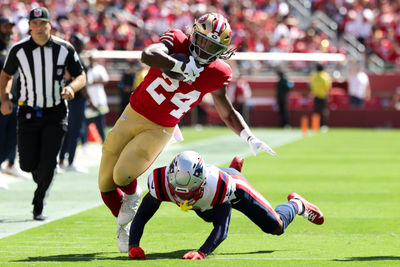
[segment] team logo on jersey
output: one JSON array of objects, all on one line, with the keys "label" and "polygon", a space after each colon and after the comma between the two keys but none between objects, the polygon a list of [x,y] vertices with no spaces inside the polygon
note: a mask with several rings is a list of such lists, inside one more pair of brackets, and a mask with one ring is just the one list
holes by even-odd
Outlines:
[{"label": "team logo on jersey", "polygon": [[34,12],[34,17],[37,17],[35,18],[40,17],[42,16],[42,10],[40,9],[35,9]]},{"label": "team logo on jersey", "polygon": [[63,72],[63,69],[62,68],[58,68],[56,73],[57,73],[58,76],[61,76]]}]

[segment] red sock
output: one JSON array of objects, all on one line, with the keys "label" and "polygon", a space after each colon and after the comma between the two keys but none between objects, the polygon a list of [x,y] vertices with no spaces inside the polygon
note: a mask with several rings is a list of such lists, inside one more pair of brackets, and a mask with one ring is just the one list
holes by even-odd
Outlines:
[{"label": "red sock", "polygon": [[125,186],[119,186],[119,187],[125,194],[130,195],[134,194],[136,191],[137,185],[137,181],[136,179],[134,180],[129,184]]},{"label": "red sock", "polygon": [[117,217],[118,216],[121,205],[121,200],[122,202],[123,195],[122,191],[118,188],[117,189],[109,192],[104,192],[106,193],[101,192],[101,196],[105,204],[110,210],[115,217]]}]

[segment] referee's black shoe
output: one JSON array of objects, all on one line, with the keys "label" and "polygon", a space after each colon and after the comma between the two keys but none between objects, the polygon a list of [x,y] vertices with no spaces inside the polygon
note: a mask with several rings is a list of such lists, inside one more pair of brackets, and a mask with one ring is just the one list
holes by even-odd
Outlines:
[{"label": "referee's black shoe", "polygon": [[47,220],[47,217],[42,214],[33,214],[33,219],[39,221],[43,221]]},{"label": "referee's black shoe", "polygon": [[43,207],[39,207],[35,205],[33,211],[33,220],[42,221],[46,220],[48,218],[42,214]]}]

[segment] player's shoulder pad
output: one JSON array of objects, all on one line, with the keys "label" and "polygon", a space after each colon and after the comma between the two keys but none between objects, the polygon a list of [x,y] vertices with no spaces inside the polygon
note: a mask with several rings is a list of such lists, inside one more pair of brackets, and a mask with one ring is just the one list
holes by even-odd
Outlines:
[{"label": "player's shoulder pad", "polygon": [[172,48],[174,47],[176,43],[180,44],[185,42],[188,38],[188,36],[178,29],[168,29],[160,38],[160,42],[162,42],[168,46],[169,46]]},{"label": "player's shoulder pad", "polygon": [[232,70],[229,64],[228,64],[222,60],[218,59],[217,60],[210,64],[209,67],[210,71],[214,72],[213,73],[213,77],[223,84],[223,86],[227,86],[232,79]]}]

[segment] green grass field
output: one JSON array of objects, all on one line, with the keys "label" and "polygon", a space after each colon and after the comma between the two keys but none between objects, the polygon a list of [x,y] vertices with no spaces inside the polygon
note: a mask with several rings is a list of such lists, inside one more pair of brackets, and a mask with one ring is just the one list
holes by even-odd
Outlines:
[{"label": "green grass field", "polygon": [[[233,211],[228,238],[204,261],[178,260],[186,251],[198,249],[210,233],[213,225],[205,223],[192,212],[184,213],[173,204],[164,203],[145,229],[141,244],[148,257],[146,261],[130,261],[126,255],[118,252],[115,234],[115,220],[104,205],[0,239],[0,266],[204,266],[400,266],[400,130],[330,129],[328,133],[305,137],[275,148],[279,156],[273,157],[266,153],[245,158],[243,173],[257,190],[263,194],[273,207],[286,201],[288,193],[295,191],[316,204],[324,211],[325,222],[322,226],[313,225],[298,215],[282,236],[266,235],[239,212]],[[185,145],[190,147],[191,142],[231,133],[227,128],[206,128],[201,131],[184,127]],[[221,160],[227,166],[232,157]],[[95,176],[97,169],[92,169],[90,175]],[[0,228],[9,226],[0,221]],[[74,188],[67,188],[70,192],[73,197]],[[220,148],[221,153],[226,148]]]}]

